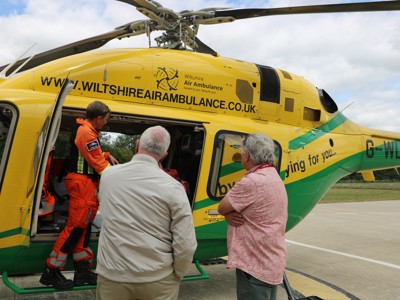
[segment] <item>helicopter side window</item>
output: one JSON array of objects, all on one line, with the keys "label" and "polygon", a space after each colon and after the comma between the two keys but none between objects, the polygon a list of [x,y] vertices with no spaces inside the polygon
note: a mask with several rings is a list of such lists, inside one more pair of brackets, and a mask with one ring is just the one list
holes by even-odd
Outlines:
[{"label": "helicopter side window", "polygon": [[208,193],[211,199],[220,200],[230,189],[245,173],[241,163],[241,144],[246,135],[247,134],[232,132],[220,131],[215,138],[212,163],[211,168],[208,187]]},{"label": "helicopter side window", "polygon": [[[234,185],[246,172],[241,163],[241,146],[243,140],[248,134],[236,132],[220,131],[216,136],[214,144],[213,155],[208,186],[208,194],[211,199],[220,201]],[[281,147],[275,140],[275,156],[276,158],[274,164],[275,168],[279,171],[280,167],[281,153]]]},{"label": "helicopter side window", "polygon": [[0,103],[0,155],[1,159],[0,168],[0,188],[3,181],[3,177],[5,172],[6,166],[8,160],[8,156],[10,152],[12,143],[13,131],[14,133],[17,117],[17,112],[15,108],[11,105],[5,104]]},{"label": "helicopter side window", "polygon": [[275,103],[280,103],[280,83],[278,75],[275,69],[265,66],[257,65],[260,73],[261,83],[260,87],[261,89],[260,96],[260,100]]}]

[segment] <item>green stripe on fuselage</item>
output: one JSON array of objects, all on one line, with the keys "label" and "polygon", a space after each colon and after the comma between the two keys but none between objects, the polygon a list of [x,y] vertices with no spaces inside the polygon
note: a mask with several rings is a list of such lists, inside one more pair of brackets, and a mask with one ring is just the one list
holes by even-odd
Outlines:
[{"label": "green stripe on fuselage", "polygon": [[29,230],[18,227],[20,228],[15,228],[7,231],[1,232],[0,233],[0,238],[5,238],[13,236],[18,234],[27,235],[29,234]]},{"label": "green stripe on fuselage", "polygon": [[[287,230],[291,229],[302,220],[323,197],[328,190],[339,180],[345,176],[352,173],[374,169],[388,168],[399,165],[400,158],[397,154],[397,145],[389,148],[383,144],[375,146],[377,148],[382,148],[387,150],[378,152],[372,157],[367,157],[366,151],[364,150],[349,156],[316,173],[309,176],[293,182],[285,184],[289,199]],[[196,227],[197,232],[203,233],[203,226],[205,233],[211,233],[218,235],[217,230],[222,224],[211,223]],[[219,202],[206,198],[195,203],[194,210],[203,209],[209,206],[214,205]],[[281,178],[285,179],[286,171],[284,170],[280,172]]]},{"label": "green stripe on fuselage", "polygon": [[221,167],[220,172],[220,177],[226,176],[242,170],[243,170],[243,166],[242,166],[241,162],[233,162],[228,164],[227,164]]},{"label": "green stripe on fuselage", "polygon": [[307,145],[308,144],[316,140],[324,135],[329,132],[335,129],[344,123],[347,119],[345,116],[340,113],[339,112],[336,116],[327,123],[309,131],[301,136],[290,141],[289,144],[289,149],[292,150],[296,150]]},{"label": "green stripe on fuselage", "polygon": [[[227,176],[240,171],[244,169],[243,168],[241,162],[233,162],[220,167],[220,178],[226,176]],[[196,210],[204,208],[213,205],[218,201],[209,199],[211,198],[207,198],[194,203],[194,208],[192,209]]]}]

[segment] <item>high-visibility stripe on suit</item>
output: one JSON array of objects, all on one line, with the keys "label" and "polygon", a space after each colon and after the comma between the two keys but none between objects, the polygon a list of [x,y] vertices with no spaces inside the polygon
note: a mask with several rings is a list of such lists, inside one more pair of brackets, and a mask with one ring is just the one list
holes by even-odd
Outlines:
[{"label": "high-visibility stripe on suit", "polygon": [[76,133],[72,135],[71,150],[71,166],[70,171],[65,178],[65,184],[70,196],[69,213],[67,224],[59,236],[47,261],[47,265],[52,268],[58,268],[63,269],[66,263],[68,253],[73,252],[73,260],[92,260],[94,255],[92,251],[88,246],[91,230],[91,223],[95,217],[98,209],[98,204],[97,191],[98,181],[95,176],[102,173],[104,169],[111,165],[107,161],[110,153],[103,153],[98,138],[98,133],[94,127],[88,122],[78,117],[76,121],[78,127]]}]

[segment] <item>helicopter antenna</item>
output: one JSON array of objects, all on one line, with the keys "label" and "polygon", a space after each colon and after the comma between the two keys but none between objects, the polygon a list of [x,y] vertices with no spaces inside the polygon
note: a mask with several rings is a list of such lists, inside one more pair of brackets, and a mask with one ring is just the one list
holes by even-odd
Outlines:
[{"label": "helicopter antenna", "polygon": [[351,102],[351,103],[344,107],[341,111],[341,113],[350,106],[356,102],[354,101]]},{"label": "helicopter antenna", "polygon": [[9,75],[9,77],[13,76],[15,74],[29,62],[35,55],[33,55],[31,56],[17,68]]},{"label": "helicopter antenna", "polygon": [[[7,71],[15,65],[24,55],[34,47],[37,43],[36,42],[23,53],[11,63],[5,68],[0,72],[0,78],[6,78],[7,76]],[[28,59],[21,65],[17,68],[17,71],[23,67],[29,60],[33,58],[34,55],[33,55]],[[10,75],[10,76],[17,72],[13,71]]]}]

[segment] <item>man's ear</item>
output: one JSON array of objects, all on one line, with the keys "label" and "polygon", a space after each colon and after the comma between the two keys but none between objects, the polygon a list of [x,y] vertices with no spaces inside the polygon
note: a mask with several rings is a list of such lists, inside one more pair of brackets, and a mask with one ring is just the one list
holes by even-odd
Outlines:
[{"label": "man's ear", "polygon": [[99,125],[101,124],[101,119],[102,117],[101,116],[97,116],[94,120],[96,125],[96,128],[100,126]]},{"label": "man's ear", "polygon": [[136,140],[135,153],[138,153],[139,149],[139,143],[140,143],[139,139]]},{"label": "man's ear", "polygon": [[168,152],[167,152],[160,158],[159,163],[160,165],[162,162],[168,154]]},{"label": "man's ear", "polygon": [[250,158],[250,155],[247,153],[242,153],[242,155],[244,159],[245,162],[249,162]]}]

